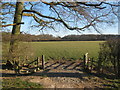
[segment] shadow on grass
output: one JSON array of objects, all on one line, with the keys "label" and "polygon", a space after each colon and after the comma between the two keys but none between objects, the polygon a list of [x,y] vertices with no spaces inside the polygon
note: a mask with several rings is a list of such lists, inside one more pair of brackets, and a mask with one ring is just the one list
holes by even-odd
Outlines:
[{"label": "shadow on grass", "polygon": [[114,85],[108,84],[103,84],[103,86],[114,88],[117,88],[115,89],[119,88],[113,84]]},{"label": "shadow on grass", "polygon": [[67,77],[78,78],[83,79],[83,77],[87,77],[87,75],[81,72],[82,73],[75,72],[77,73],[69,72],[49,72],[50,69],[47,69],[41,72],[32,73],[28,74],[18,74],[18,75],[11,73],[2,73],[2,76],[5,77],[9,77],[22,76],[30,76],[28,75],[33,76],[41,76],[54,77]]},{"label": "shadow on grass", "polygon": [[120,79],[115,75],[111,75],[100,73],[89,73],[91,74],[101,78],[103,79],[107,78],[105,79]]},{"label": "shadow on grass", "polygon": [[[31,76],[40,76],[55,77],[70,77],[83,79],[83,77],[86,77],[90,75],[95,75],[96,76],[105,79],[103,78],[114,79],[118,78],[114,75],[108,75],[104,74],[92,73],[88,70],[80,69],[75,69],[78,67],[82,67],[82,64],[84,63],[79,63],[72,67],[73,68],[69,70],[78,70],[79,72],[80,73],[68,72],[49,72],[50,70],[55,69],[56,69],[66,63],[59,63],[59,64],[58,66],[58,62],[53,62],[55,63],[50,63],[50,64],[46,66],[44,71],[35,73],[36,74],[30,73],[22,74],[16,76],[28,76],[30,75]],[[10,73],[2,73],[2,76],[5,77],[13,77],[17,75],[16,74]],[[70,64],[66,65],[63,69],[65,70],[69,67],[73,65],[75,62],[71,62]],[[57,66],[53,66],[56,65],[57,64]],[[48,69],[51,68],[52,67],[52,69]],[[47,62],[46,64],[48,64]],[[86,73],[88,74],[85,74]]]}]

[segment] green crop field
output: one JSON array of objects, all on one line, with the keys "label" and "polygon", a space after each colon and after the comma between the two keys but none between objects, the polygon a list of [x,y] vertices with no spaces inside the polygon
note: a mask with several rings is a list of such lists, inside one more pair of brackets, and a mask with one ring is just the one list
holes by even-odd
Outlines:
[{"label": "green crop field", "polygon": [[[34,49],[35,55],[34,55],[35,57],[43,55],[47,56],[46,57],[46,59],[74,59],[74,60],[82,58],[84,54],[88,52],[89,54],[89,56],[94,57],[96,58],[98,54],[99,48],[99,43],[101,43],[104,41],[62,41],[60,42],[33,42],[29,43],[30,47],[32,47]],[[28,44],[27,42],[26,44]]]},{"label": "green crop field", "polygon": [[[28,54],[28,56],[32,55],[32,58],[41,57],[41,55],[45,55],[46,60],[55,59],[53,60],[69,59],[74,60],[78,59],[83,58],[83,55],[88,52],[90,57],[92,57],[97,58],[99,49],[99,44],[105,42],[103,41],[56,41],[52,42],[27,42],[21,43],[21,47],[27,46],[28,48],[27,52],[26,53],[27,54]],[[24,53],[24,50],[20,50],[23,51]],[[29,54],[27,53],[29,52]],[[24,54],[25,55],[25,52]]]}]

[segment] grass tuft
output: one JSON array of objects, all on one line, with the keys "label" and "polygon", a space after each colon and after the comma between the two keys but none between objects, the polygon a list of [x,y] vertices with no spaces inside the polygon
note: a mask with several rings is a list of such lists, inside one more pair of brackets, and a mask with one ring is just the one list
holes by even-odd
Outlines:
[{"label": "grass tuft", "polygon": [[43,87],[39,84],[34,83],[26,81],[22,81],[20,78],[16,78],[14,79],[3,79],[2,81],[2,85],[3,89],[6,88],[41,88]]}]

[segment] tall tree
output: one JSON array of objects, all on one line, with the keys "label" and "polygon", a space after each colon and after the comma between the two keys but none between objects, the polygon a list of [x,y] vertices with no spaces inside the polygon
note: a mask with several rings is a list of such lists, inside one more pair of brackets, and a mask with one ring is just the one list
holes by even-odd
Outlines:
[{"label": "tall tree", "polygon": [[14,22],[12,22],[16,25],[13,26],[11,37],[10,46],[9,53],[10,51],[9,55],[10,53],[10,59],[11,59],[14,66],[15,72],[18,73],[19,73],[19,57],[18,53],[19,45],[19,40],[18,40],[20,32],[20,25],[22,18],[23,4],[23,2],[17,2],[16,5],[14,18]]},{"label": "tall tree", "polygon": [[[60,26],[70,30],[76,30],[79,32],[93,28],[98,32],[99,32],[99,26],[104,24],[110,23],[108,24],[113,23],[114,17],[112,16],[117,15],[117,11],[118,3],[114,2],[113,3],[111,2],[75,2],[48,2],[44,0],[40,0],[40,2],[24,2],[26,3],[20,2],[2,2],[2,7],[3,11],[2,13],[3,17],[1,18],[3,21],[3,25],[1,26],[5,27],[11,25],[13,25],[12,34],[12,38],[10,52],[14,53],[16,50],[18,43],[18,42],[16,39],[16,38],[20,33],[20,27],[22,16],[28,16],[33,17],[33,18],[35,21],[32,26],[35,27],[39,28],[39,30],[43,30],[48,28],[50,29],[54,29],[55,31],[56,26],[60,25]],[[8,19],[13,18],[14,15],[14,19],[13,24],[5,25],[9,23],[11,23],[5,19]],[[14,12],[15,10],[15,14]]]},{"label": "tall tree", "polygon": [[22,17],[23,6],[23,2],[17,2],[16,5],[15,13],[14,18],[14,22],[12,22],[17,24],[13,26],[12,33],[12,39],[10,43],[10,47],[11,45],[10,49],[10,53],[12,53],[16,50],[18,46],[18,42],[17,38],[20,33],[20,24],[18,23],[21,23]]}]

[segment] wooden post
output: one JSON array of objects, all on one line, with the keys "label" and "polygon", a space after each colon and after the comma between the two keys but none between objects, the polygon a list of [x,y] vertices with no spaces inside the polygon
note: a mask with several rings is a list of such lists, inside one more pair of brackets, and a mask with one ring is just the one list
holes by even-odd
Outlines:
[{"label": "wooden post", "polygon": [[45,67],[45,57],[46,56],[42,55],[42,67],[43,71]]},{"label": "wooden post", "polygon": [[88,53],[86,53],[85,56],[85,65],[87,69],[88,67]]},{"label": "wooden post", "polygon": [[84,70],[86,66],[85,65],[86,59],[85,58],[85,54],[83,57],[84,62],[83,60],[83,64]]},{"label": "wooden post", "polygon": [[88,69],[90,70],[91,58],[88,58]]},{"label": "wooden post", "polygon": [[39,63],[40,60],[38,56],[37,59],[37,69],[35,70],[40,70]]},{"label": "wooden post", "polygon": [[91,70],[93,70],[93,60],[94,58],[92,56],[91,61]]},{"label": "wooden post", "polygon": [[37,66],[38,68],[39,61],[39,57],[37,57]]}]

